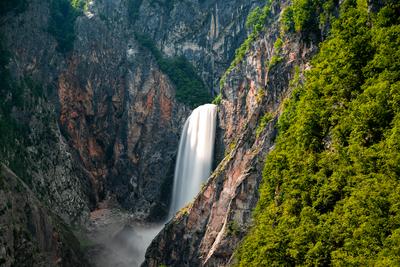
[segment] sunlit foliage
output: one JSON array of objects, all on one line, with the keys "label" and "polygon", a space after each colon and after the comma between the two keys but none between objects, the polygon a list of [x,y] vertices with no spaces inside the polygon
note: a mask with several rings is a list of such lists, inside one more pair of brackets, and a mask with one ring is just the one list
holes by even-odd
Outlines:
[{"label": "sunlit foliage", "polygon": [[279,121],[279,133],[275,150],[268,155],[264,169],[259,202],[254,213],[254,226],[237,251],[236,256],[239,266],[292,266],[296,265],[315,266],[400,266],[400,44],[399,5],[397,1],[385,1],[376,13],[369,11],[363,1],[346,1],[341,5],[340,16],[333,23],[330,36],[322,45],[319,53],[312,62],[312,69],[306,73],[305,84],[296,88],[285,106],[285,110]]}]

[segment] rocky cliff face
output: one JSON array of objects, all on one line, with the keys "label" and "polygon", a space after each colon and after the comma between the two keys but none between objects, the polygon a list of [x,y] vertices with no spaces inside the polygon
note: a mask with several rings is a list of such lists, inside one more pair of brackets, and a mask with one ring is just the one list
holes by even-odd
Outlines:
[{"label": "rocky cliff face", "polygon": [[[26,138],[23,150],[18,153],[12,150],[2,151],[2,161],[10,165],[24,157],[26,164],[13,171],[20,172],[22,168],[25,172],[24,178],[39,198],[49,206],[67,222],[85,223],[90,207],[91,189],[87,179],[86,172],[75,156],[73,151],[67,143],[60,131],[56,111],[58,103],[56,91],[58,74],[65,66],[65,59],[56,50],[57,43],[49,35],[48,31],[49,9],[48,2],[42,1],[31,1],[23,13],[17,13],[11,12],[2,18],[1,33],[4,39],[4,44],[11,55],[7,67],[16,83],[12,87],[12,92],[7,92],[10,96],[22,98],[22,104],[17,105],[11,101],[13,106],[11,115],[19,126],[27,129],[23,136],[16,137],[10,142],[15,142],[15,146]],[[17,87],[22,87],[23,93],[18,96]],[[3,137],[7,134],[2,132]]]},{"label": "rocky cliff face", "polygon": [[149,50],[139,45],[134,37],[135,33],[145,34],[154,40],[160,50],[167,56],[183,55],[193,63],[199,73],[209,85],[215,84],[231,58],[235,49],[241,42],[245,36],[244,22],[249,10],[261,1],[235,1],[231,3],[212,1],[201,2],[195,1],[99,1],[91,2],[84,16],[78,18],[76,25],[76,40],[72,57],[67,70],[61,74],[59,81],[59,93],[61,109],[60,122],[74,148],[78,150],[84,166],[89,171],[92,184],[99,199],[111,191],[125,207],[130,209],[142,218],[160,216],[167,208],[169,194],[180,130],[184,120],[188,115],[188,109],[175,100],[173,86],[169,80],[158,68]]},{"label": "rocky cliff face", "polygon": [[[27,169],[34,190],[41,199],[60,213],[65,221],[82,223],[86,220],[88,212],[96,207],[97,203],[107,196],[115,196],[124,207],[130,209],[141,219],[157,219],[155,215],[166,211],[169,200],[169,194],[180,129],[189,112],[188,108],[176,101],[174,87],[169,78],[161,72],[150,50],[139,44],[135,38],[135,33],[141,33],[152,38],[166,56],[184,55],[193,64],[199,74],[209,86],[214,88],[237,47],[245,37],[245,19],[250,9],[263,1],[236,0],[229,3],[225,1],[172,1],[102,0],[90,1],[84,11],[74,11],[67,0],[59,2],[51,0],[44,1],[27,1],[23,10],[12,10],[5,14],[1,21],[1,30],[6,48],[12,53],[8,67],[13,77],[26,87],[24,98],[27,99],[36,86],[23,82],[28,78],[40,86],[40,96],[34,96],[30,106],[17,111],[19,123],[30,126],[29,146],[25,152],[30,163]],[[17,156],[11,153],[2,160],[10,163]]]},{"label": "rocky cliff face", "polygon": [[2,164],[0,168],[0,265],[5,267],[12,266],[88,266],[87,262],[79,248],[79,243],[61,220],[57,218],[41,204],[34,194],[23,181]]},{"label": "rocky cliff face", "polygon": [[[50,207],[68,223],[85,223],[88,214],[106,197],[115,197],[124,207],[133,211],[138,219],[156,220],[167,210],[170,188],[180,129],[190,110],[183,104],[176,101],[174,84],[160,69],[153,51],[135,39],[135,33],[143,34],[151,38],[163,55],[172,57],[182,55],[190,61],[212,91],[216,91],[219,78],[228,66],[236,49],[246,36],[245,21],[249,10],[265,2],[237,0],[228,1],[210,0],[163,1],[145,0],[97,0],[88,2],[88,7],[71,17],[70,1],[60,8],[53,4],[63,2],[31,0],[21,14],[11,11],[2,17],[0,30],[11,58],[7,66],[13,76],[24,88],[23,98],[27,101],[22,107],[13,107],[11,114],[21,125],[28,125],[27,146],[22,155],[27,159],[26,168],[31,187],[40,200]],[[153,266],[164,263],[170,265],[227,265],[234,248],[243,236],[250,222],[251,212],[257,200],[264,157],[273,146],[275,124],[280,113],[282,101],[290,91],[289,81],[294,77],[294,66],[300,66],[300,74],[315,48],[297,35],[281,36],[284,41],[282,51],[276,51],[274,44],[280,33],[278,18],[285,2],[273,4],[268,30],[260,35],[252,45],[245,58],[227,77],[219,107],[219,125],[217,145],[217,158],[220,163],[193,204],[170,222],[153,243],[148,252],[146,264]],[[62,15],[60,25],[71,25],[58,35],[53,30],[55,8]],[[8,151],[0,159],[10,165],[20,154]],[[67,36],[73,36],[72,43],[61,45]],[[281,60],[272,64],[275,55]]]},{"label": "rocky cliff face", "polygon": [[[217,145],[217,156],[224,154],[223,158],[194,202],[180,212],[164,229],[156,238],[148,249],[144,266],[157,266],[164,264],[171,266],[223,266],[231,264],[233,251],[243,237],[251,223],[251,212],[258,199],[258,192],[264,160],[269,151],[273,148],[276,132],[275,125],[283,107],[283,101],[290,93],[290,80],[302,80],[301,72],[309,67],[307,63],[317,47],[311,42],[304,42],[299,34],[280,36],[279,16],[286,3],[277,2],[272,5],[266,30],[254,41],[244,59],[227,77],[225,85],[222,89],[222,100],[219,106],[219,125]],[[276,49],[275,43],[279,36],[284,41],[280,50]],[[272,64],[274,57],[280,59]]]},{"label": "rocky cliff face", "polygon": [[151,214],[153,209],[166,210],[161,188],[167,188],[173,166],[181,126],[189,110],[175,100],[173,86],[169,80],[159,69],[151,53],[136,42],[133,31],[128,27],[125,14],[125,3],[120,1],[106,2],[98,1],[92,5],[86,15],[78,18],[76,25],[77,38],[68,68],[60,74],[58,92],[60,103],[60,123],[68,138],[70,143],[77,151],[88,173],[98,200],[102,199],[109,193],[114,194],[122,205],[144,218]]},{"label": "rocky cliff face", "polygon": [[253,0],[249,1],[237,0],[228,1],[218,0],[211,0],[195,1],[191,0],[181,1],[175,1],[163,0],[159,1],[149,0],[134,0],[130,6],[131,14],[138,14],[130,16],[130,20],[140,32],[144,33],[152,37],[156,42],[159,48],[168,56],[183,55],[195,66],[201,76],[204,80],[211,91],[219,92],[219,79],[229,65],[237,47],[242,43],[246,36],[246,32],[245,23],[247,16],[251,9],[266,2],[262,0]]}]

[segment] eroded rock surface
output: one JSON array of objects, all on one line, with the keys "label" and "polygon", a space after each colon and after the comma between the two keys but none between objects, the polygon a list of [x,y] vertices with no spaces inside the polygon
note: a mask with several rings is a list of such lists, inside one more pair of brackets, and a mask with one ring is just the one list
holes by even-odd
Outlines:
[{"label": "eroded rock surface", "polygon": [[[40,1],[32,0],[21,13],[8,12],[2,19],[1,30],[6,48],[10,51],[11,59],[8,67],[15,79],[21,81],[28,77],[40,85],[45,93],[38,102],[24,111],[23,123],[30,121],[32,144],[29,157],[32,164],[37,166],[37,170],[28,166],[33,188],[43,201],[54,207],[66,221],[81,223],[87,221],[89,210],[96,208],[97,203],[110,194],[114,195],[124,207],[142,215],[143,219],[156,220],[164,214],[167,208],[180,130],[190,110],[176,101],[174,84],[160,70],[150,50],[139,45],[135,37],[135,32],[151,37],[164,56],[173,57],[183,55],[192,63],[211,91],[216,91],[219,78],[228,66],[235,50],[246,36],[245,19],[250,10],[264,1],[236,0],[228,2],[214,0],[200,1],[100,0],[90,1],[85,11],[79,14],[71,28],[64,35],[74,35],[70,50],[60,50],[60,42],[51,30],[55,22],[52,18],[57,11],[53,0]],[[45,132],[53,137],[51,141],[39,132]],[[12,155],[5,162],[12,161]]]},{"label": "eroded rock surface", "polygon": [[183,55],[195,66],[199,73],[206,83],[211,91],[219,92],[219,79],[229,65],[234,55],[236,49],[243,41],[246,37],[246,31],[245,24],[248,13],[257,6],[264,4],[264,0],[232,0],[228,1],[220,0],[212,0],[196,1],[198,0],[177,1],[161,0],[163,1],[141,0],[136,0],[130,9],[135,10],[134,6],[139,9],[137,11],[138,16],[132,16],[130,20],[140,32],[151,36],[156,42],[158,47],[166,54],[170,56]]},{"label": "eroded rock surface", "polygon": [[[278,19],[280,12],[286,3],[282,2],[273,4],[266,32],[262,33],[253,44],[243,60],[227,77],[226,83],[222,90],[222,100],[219,106],[219,126],[217,144],[217,157],[223,158],[194,202],[175,216],[155,239],[147,251],[146,260],[143,266],[158,266],[163,263],[169,266],[225,266],[231,264],[233,251],[244,236],[251,223],[251,213],[258,200],[258,190],[265,158],[269,151],[273,149],[276,132],[276,123],[282,109],[283,100],[291,93],[289,81],[295,76],[295,66],[299,66],[297,79],[302,80],[301,74],[308,66],[308,61],[317,48],[312,42],[306,43],[297,33],[286,37],[279,55],[273,45],[279,35],[280,28]],[[272,67],[269,63],[274,55],[283,58]],[[260,126],[263,117],[267,118],[265,126]]]},{"label": "eroded rock surface", "polygon": [[16,266],[89,266],[80,249],[78,241],[63,222],[45,207],[39,201],[25,183],[4,165],[0,164],[0,265],[5,267]]},{"label": "eroded rock surface", "polygon": [[[57,44],[48,31],[49,17],[49,1],[30,1],[22,13],[9,12],[3,17],[0,29],[3,43],[10,53],[10,60],[7,66],[15,82],[14,87],[21,86],[25,92],[20,96],[23,100],[23,107],[13,107],[11,116],[15,118],[17,125],[28,129],[14,141],[16,148],[23,139],[27,140],[22,151],[8,151],[2,155],[1,160],[7,165],[22,158],[26,159],[23,168],[26,173],[24,178],[40,200],[48,206],[68,223],[86,223],[90,208],[93,208],[94,202],[90,200],[93,196],[87,173],[60,130],[58,122],[57,80],[60,72],[66,65],[66,59],[56,50]],[[8,94],[15,94],[15,90]],[[12,170],[17,172],[22,170]]]},{"label": "eroded rock surface", "polygon": [[[76,18],[73,27],[75,38],[70,52],[60,51],[58,42],[50,31],[52,8],[51,1],[31,0],[21,14],[8,13],[1,21],[1,33],[11,57],[8,67],[15,80],[22,81],[28,77],[40,85],[44,95],[36,96],[26,92],[29,105],[14,110],[15,118],[29,128],[29,143],[26,153],[28,159],[27,176],[31,178],[30,186],[37,197],[68,223],[86,224],[89,214],[107,197],[115,197],[124,208],[129,209],[141,220],[156,220],[166,214],[180,130],[190,111],[188,107],[176,101],[174,85],[158,66],[154,56],[148,48],[142,47],[135,38],[135,33],[147,34],[167,57],[183,55],[192,63],[211,91],[216,91],[219,78],[229,65],[235,50],[246,37],[245,21],[249,10],[265,2],[238,0],[227,1],[211,0],[162,1],[142,0],[91,0],[87,9]],[[179,266],[207,265],[216,266],[228,264],[233,250],[244,234],[251,220],[251,211],[257,200],[262,167],[265,156],[273,147],[275,124],[280,113],[282,101],[290,92],[289,81],[294,75],[294,66],[299,64],[301,73],[315,47],[295,34],[284,41],[280,62],[273,66],[268,65],[274,54],[274,43],[279,35],[278,17],[284,2],[274,4],[269,29],[256,40],[243,61],[227,77],[219,107],[219,125],[217,147],[219,165],[192,205],[168,224],[149,249],[146,264],[153,266],[164,264]],[[267,113],[272,117],[262,130],[256,131],[261,119]],[[7,164],[20,155],[11,153],[2,159]]]}]

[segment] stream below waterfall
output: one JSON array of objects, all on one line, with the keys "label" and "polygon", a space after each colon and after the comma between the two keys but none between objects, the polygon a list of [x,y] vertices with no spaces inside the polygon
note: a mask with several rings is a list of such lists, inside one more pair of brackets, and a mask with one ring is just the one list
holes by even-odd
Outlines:
[{"label": "stream below waterfall", "polygon": [[[146,250],[153,239],[164,226],[164,221],[157,224],[146,224],[135,222],[134,215],[113,205],[105,201],[101,207],[91,213],[89,227],[85,230],[77,231],[76,234],[85,248],[89,259],[94,266],[105,267],[115,266],[122,267],[137,267],[144,261]],[[195,109],[186,121],[183,128],[178,151],[170,211],[168,219],[172,218],[177,211],[188,204],[199,192],[203,183],[207,180],[211,172],[213,157],[216,122],[217,106],[212,104],[205,104]]]}]

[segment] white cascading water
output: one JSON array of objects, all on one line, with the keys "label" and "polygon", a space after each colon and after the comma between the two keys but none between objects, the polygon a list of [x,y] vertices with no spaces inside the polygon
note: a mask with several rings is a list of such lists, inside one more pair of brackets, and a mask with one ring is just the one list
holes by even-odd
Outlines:
[{"label": "white cascading water", "polygon": [[189,203],[197,194],[200,191],[202,183],[206,181],[211,172],[215,137],[217,106],[212,104],[205,104],[195,109],[186,121],[182,131],[175,170],[172,200],[170,210],[170,216],[172,216],[180,209]]}]

